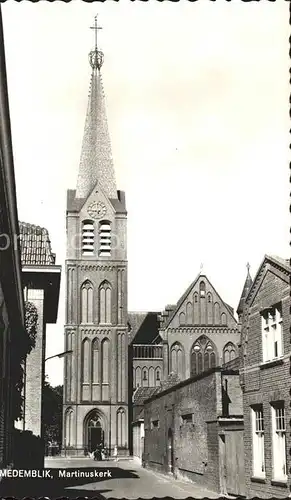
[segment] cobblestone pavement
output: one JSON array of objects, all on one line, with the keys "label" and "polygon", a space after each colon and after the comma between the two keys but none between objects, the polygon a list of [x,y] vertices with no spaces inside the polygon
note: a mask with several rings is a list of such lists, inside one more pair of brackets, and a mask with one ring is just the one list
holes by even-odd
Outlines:
[{"label": "cobblestone pavement", "polygon": [[[70,498],[85,497],[102,499],[115,498],[125,498],[130,499],[160,497],[158,498],[171,497],[177,499],[190,497],[199,498],[207,497],[212,499],[219,497],[219,495],[192,483],[178,480],[143,468],[137,461],[128,459],[121,459],[117,461],[106,461],[98,462],[85,458],[62,458],[54,457],[46,459],[45,467],[51,471],[51,477],[44,479],[6,479],[6,490],[1,490],[1,497],[12,495],[19,497],[30,496],[38,497],[43,496],[54,498],[65,496]],[[108,470],[113,474],[111,478],[104,477],[78,477],[79,472],[88,472],[95,476],[95,470],[104,473]],[[59,477],[59,468],[71,474],[71,477]]]}]

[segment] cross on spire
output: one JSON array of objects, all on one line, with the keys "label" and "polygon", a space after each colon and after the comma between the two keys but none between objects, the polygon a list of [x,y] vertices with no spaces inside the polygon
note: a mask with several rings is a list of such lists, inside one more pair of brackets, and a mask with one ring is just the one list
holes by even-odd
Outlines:
[{"label": "cross on spire", "polygon": [[93,29],[95,32],[95,50],[97,50],[97,35],[98,29],[104,29],[100,26],[98,26],[98,22],[97,19],[98,15],[97,14],[94,18],[94,26],[91,26],[90,29]]},{"label": "cross on spire", "polygon": [[97,19],[98,15],[97,14],[94,18],[94,26],[89,27],[95,31],[95,47],[89,54],[89,61],[93,71],[96,71],[96,69],[100,70],[103,63],[104,58],[104,54],[99,49],[98,51],[97,42],[97,33],[99,29],[102,29],[102,27],[98,25]]},{"label": "cross on spire", "polygon": [[250,270],[250,266],[249,261],[246,266],[247,268],[248,274]]}]

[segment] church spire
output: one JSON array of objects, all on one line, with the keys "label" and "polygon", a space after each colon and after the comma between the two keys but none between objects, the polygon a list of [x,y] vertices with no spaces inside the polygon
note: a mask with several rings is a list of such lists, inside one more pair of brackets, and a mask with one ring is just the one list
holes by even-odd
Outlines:
[{"label": "church spire", "polygon": [[99,29],[103,29],[97,24],[97,17],[96,15],[94,26],[90,27],[95,30],[95,47],[89,54],[89,62],[92,69],[89,96],[81,154],[76,194],[76,198],[85,198],[89,195],[96,184],[98,182],[105,193],[109,198],[117,198],[117,192],[110,140],[107,121],[104,91],[100,72],[104,59],[104,54],[98,49],[97,42],[97,33]]},{"label": "church spire", "polygon": [[243,289],[239,303],[237,310],[237,314],[239,315],[243,312],[244,304],[249,292],[252,285],[252,279],[250,273],[250,264],[248,263],[246,267],[247,267],[247,275]]}]

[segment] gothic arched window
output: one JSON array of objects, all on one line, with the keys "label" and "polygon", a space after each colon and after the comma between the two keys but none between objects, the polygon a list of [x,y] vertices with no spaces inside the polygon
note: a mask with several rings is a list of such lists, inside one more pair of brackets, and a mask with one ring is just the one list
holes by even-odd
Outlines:
[{"label": "gothic arched window", "polygon": [[220,319],[221,321],[220,314],[220,306],[218,302],[215,302],[214,307],[214,322],[216,325],[220,324]]},{"label": "gothic arched window", "polygon": [[216,366],[216,350],[214,345],[207,337],[203,335],[195,342],[191,350],[191,357],[190,361],[191,371],[191,376],[193,376],[208,370]]},{"label": "gothic arched window", "polygon": [[141,369],[140,367],[136,367],[135,374],[135,386],[136,388],[141,387]]},{"label": "gothic arched window", "polygon": [[221,323],[222,325],[226,325],[227,323],[227,318],[226,313],[223,312],[221,315]]},{"label": "gothic arched window", "polygon": [[184,353],[182,345],[177,342],[172,345],[171,349],[170,362],[171,362],[170,367],[171,372],[176,373],[181,380],[185,379],[184,378]]},{"label": "gothic arched window", "polygon": [[82,355],[82,382],[85,383],[89,383],[89,379],[90,359],[90,340],[86,337],[82,342],[82,349],[81,347]]},{"label": "gothic arched window", "polygon": [[95,338],[92,343],[92,349],[91,347],[92,357],[92,383],[98,383],[99,381],[99,342],[97,338]]},{"label": "gothic arched window", "polygon": [[193,307],[191,302],[188,302],[186,308],[186,315],[187,315],[186,319],[186,323],[189,325],[191,325],[193,322]]},{"label": "gothic arched window", "polygon": [[117,446],[119,447],[123,447],[125,444],[124,436],[125,432],[125,411],[123,408],[119,408],[117,412]]},{"label": "gothic arched window", "polygon": [[236,358],[236,350],[235,345],[231,342],[230,342],[226,344],[223,350],[223,362],[224,364]]},{"label": "gothic arched window", "polygon": [[74,415],[73,410],[74,409],[70,408],[66,411],[65,418],[65,438],[66,446],[69,447],[73,445],[73,417]]},{"label": "gothic arched window", "polygon": [[155,387],[155,380],[154,373],[154,369],[155,368],[151,367],[149,369],[149,387]]},{"label": "gothic arched window", "polygon": [[186,320],[185,315],[184,311],[183,313],[182,311],[179,315],[179,321],[180,325],[185,325]]},{"label": "gothic arched window", "polygon": [[161,371],[160,373],[160,367],[157,367],[155,371],[155,384],[156,386],[159,385],[161,380],[160,375]]},{"label": "gothic arched window", "polygon": [[81,287],[81,323],[93,323],[93,287],[92,283],[88,280],[86,280]]},{"label": "gothic arched window", "polygon": [[203,281],[201,281],[199,287],[200,297],[205,297],[205,282]]},{"label": "gothic arched window", "polygon": [[109,221],[101,221],[99,224],[99,256],[107,256],[107,257],[111,255],[111,225]]},{"label": "gothic arched window", "polygon": [[101,357],[102,377],[102,383],[106,385],[109,381],[109,368],[110,364],[109,353],[109,340],[105,338],[102,342],[101,347]]},{"label": "gothic arched window", "polygon": [[105,281],[100,285],[99,290],[99,322],[102,324],[111,324],[112,320],[111,316],[112,300],[112,294],[111,285],[106,281]]},{"label": "gothic arched window", "polygon": [[82,254],[85,255],[93,255],[94,253],[94,224],[92,221],[88,220],[84,220],[82,223]]}]

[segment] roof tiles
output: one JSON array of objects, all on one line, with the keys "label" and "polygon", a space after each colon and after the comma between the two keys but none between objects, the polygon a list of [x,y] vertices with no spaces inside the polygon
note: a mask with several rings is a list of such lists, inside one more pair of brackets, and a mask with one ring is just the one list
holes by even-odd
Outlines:
[{"label": "roof tiles", "polygon": [[28,265],[55,265],[55,255],[52,251],[49,236],[47,229],[31,224],[23,222],[19,222],[20,234],[21,260],[23,266]]}]

